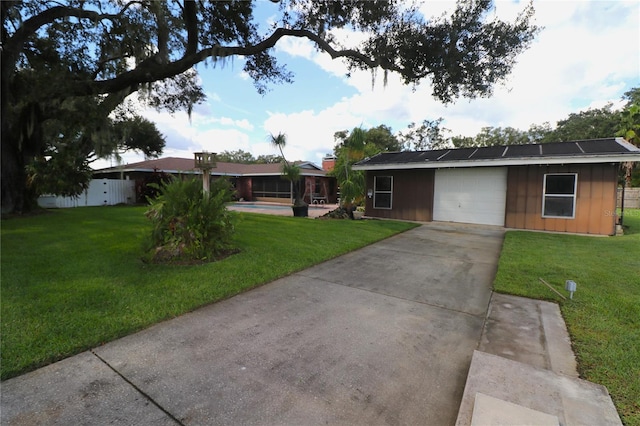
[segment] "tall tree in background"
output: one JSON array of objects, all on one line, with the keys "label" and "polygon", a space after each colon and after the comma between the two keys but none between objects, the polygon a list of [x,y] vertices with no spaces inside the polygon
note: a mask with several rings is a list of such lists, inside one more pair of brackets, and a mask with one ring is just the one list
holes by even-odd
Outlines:
[{"label": "tall tree in background", "polygon": [[619,122],[619,113],[613,109],[613,105],[610,103],[601,108],[588,109],[577,113],[571,113],[566,119],[558,121],[556,126],[548,137],[550,139],[557,142],[561,141],[580,140],[611,137],[615,135],[618,130]]},{"label": "tall tree in background", "polygon": [[477,135],[469,140],[467,139],[453,138],[453,144],[456,148],[463,147],[484,147],[498,145],[510,145],[531,143],[529,137],[526,131],[522,131],[511,127],[483,127]]},{"label": "tall tree in background", "polygon": [[251,153],[242,150],[228,151],[226,150],[217,154],[217,160],[220,162],[225,162],[247,164],[251,164],[256,162],[256,160]]},{"label": "tall tree in background", "polygon": [[430,120],[426,119],[419,125],[412,123],[408,125],[408,129],[405,133],[399,132],[399,138],[404,146],[405,150],[412,150],[417,151],[443,149],[449,146],[449,140],[447,135],[451,131],[441,126],[444,119],[441,117],[435,120]]},{"label": "tall tree in background", "polygon": [[640,147],[640,87],[637,87],[625,92],[622,98],[624,100],[628,100],[624,108],[620,113],[620,127],[617,136],[621,136],[634,145]]},{"label": "tall tree in background", "polygon": [[255,160],[256,165],[257,164],[274,164],[281,163],[284,161],[284,157],[280,155],[276,155],[268,154],[266,155],[258,155]]},{"label": "tall tree in background", "polygon": [[274,155],[270,154],[266,155],[260,155],[256,158],[249,152],[239,149],[240,150],[230,151],[225,150],[217,155],[218,162],[225,162],[247,164],[271,164],[282,163],[285,159],[280,155]]},{"label": "tall tree in background", "polygon": [[381,152],[399,151],[403,148],[401,142],[394,136],[390,127],[383,125],[365,130],[359,127],[350,131],[346,130],[335,132],[334,137],[337,143],[334,148],[334,154],[336,161],[334,168],[329,174],[335,176],[340,190],[341,204],[348,207],[361,202],[364,198],[365,184],[364,172],[351,169],[353,165],[364,158],[373,156]]},{"label": "tall tree in background", "polygon": [[[99,141],[102,128],[100,124],[130,94],[140,91],[148,105],[175,110],[189,110],[204,97],[193,68],[198,63],[222,64],[234,57],[244,57],[243,69],[253,80],[258,91],[263,93],[270,83],[291,81],[292,76],[273,56],[274,46],[284,37],[306,38],[333,58],[343,58],[352,70],[361,69],[399,73],[406,84],[416,85],[427,78],[436,98],[448,102],[459,96],[474,97],[491,95],[493,86],[504,79],[512,69],[517,55],[529,46],[537,31],[532,23],[533,7],[528,5],[512,23],[491,19],[492,1],[458,2],[450,17],[426,19],[416,5],[394,0],[382,1],[286,0],[260,3],[261,7],[273,7],[271,22],[261,29],[253,14],[257,1],[192,1],[30,0],[0,2],[2,25],[1,56],[2,212],[22,211],[25,207],[26,165],[45,151],[49,142],[43,138],[43,125],[55,117],[64,117],[71,111],[80,112],[78,100],[89,99],[94,104],[91,135]],[[338,28],[362,33],[358,45],[344,45],[337,36]]]},{"label": "tall tree in background", "polygon": [[624,93],[622,99],[627,101],[626,107],[629,107],[633,105],[640,105],[640,87],[636,87],[631,89]]},{"label": "tall tree in background", "polygon": [[370,157],[381,152],[390,152],[402,150],[402,144],[395,135],[394,136],[390,127],[383,125],[379,125],[379,126],[371,128],[365,131],[364,138],[364,147],[363,151],[365,157]]}]

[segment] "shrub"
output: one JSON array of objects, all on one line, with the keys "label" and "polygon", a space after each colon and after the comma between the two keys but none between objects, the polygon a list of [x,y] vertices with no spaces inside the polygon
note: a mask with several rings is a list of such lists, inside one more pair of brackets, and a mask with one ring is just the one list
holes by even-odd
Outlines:
[{"label": "shrub", "polygon": [[167,262],[188,263],[200,261],[212,261],[233,252],[232,237],[235,229],[233,213],[227,210],[226,203],[233,200],[233,195],[230,183],[224,179],[218,179],[212,182],[209,194],[203,191],[201,181],[194,179],[183,180],[175,179],[170,182],[156,186],[160,194],[150,200],[150,207],[145,214],[152,221],[153,226],[147,252],[147,260],[154,262]]},{"label": "shrub", "polygon": [[136,202],[141,203],[147,203],[154,198],[158,196],[159,192],[159,187],[167,183],[171,182],[174,176],[154,168],[153,172],[150,175],[146,173],[144,178],[136,181]]}]

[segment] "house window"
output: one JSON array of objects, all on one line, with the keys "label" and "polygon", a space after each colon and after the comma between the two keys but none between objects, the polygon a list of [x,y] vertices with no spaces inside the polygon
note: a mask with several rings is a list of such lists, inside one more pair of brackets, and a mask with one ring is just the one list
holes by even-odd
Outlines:
[{"label": "house window", "polygon": [[575,218],[575,210],[577,187],[577,174],[573,173],[567,174],[545,174],[544,178],[543,209],[543,217],[570,218]]},{"label": "house window", "polygon": [[374,192],[373,207],[376,209],[392,209],[392,200],[393,178],[392,176],[374,176]]}]

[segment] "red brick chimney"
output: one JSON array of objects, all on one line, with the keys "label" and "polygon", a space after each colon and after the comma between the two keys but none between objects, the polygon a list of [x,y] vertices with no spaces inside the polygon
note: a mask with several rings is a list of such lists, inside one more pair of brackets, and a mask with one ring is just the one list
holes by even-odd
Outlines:
[{"label": "red brick chimney", "polygon": [[322,163],[322,169],[328,172],[332,170],[334,170],[333,169],[335,165],[336,157],[328,154],[323,158]]}]

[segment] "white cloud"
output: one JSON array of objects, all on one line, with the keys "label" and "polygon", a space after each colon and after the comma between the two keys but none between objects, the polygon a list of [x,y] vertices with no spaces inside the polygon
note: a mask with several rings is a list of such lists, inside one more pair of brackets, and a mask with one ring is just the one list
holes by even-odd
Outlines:
[{"label": "white cloud", "polygon": [[235,127],[249,131],[252,131],[255,126],[246,119],[242,119],[238,120],[232,118],[226,117],[205,117],[199,125],[220,125],[230,127]]},{"label": "white cloud", "polygon": [[[333,135],[336,131],[352,128],[359,125],[359,118],[351,114],[344,104],[339,104],[318,113],[308,110],[292,114],[277,113],[272,115],[264,122],[264,127],[267,133],[276,134],[283,131],[287,136],[287,145],[284,150],[285,156],[291,160],[304,160],[317,161],[324,154],[332,152],[334,143]],[[263,154],[273,154],[277,153],[274,147],[269,147],[269,151]],[[259,147],[267,149],[268,144]]]},{"label": "white cloud", "polygon": [[239,150],[250,151],[249,136],[245,133],[235,129],[213,129],[202,132],[199,132],[193,146],[194,150],[202,150],[210,152],[217,152]]}]

